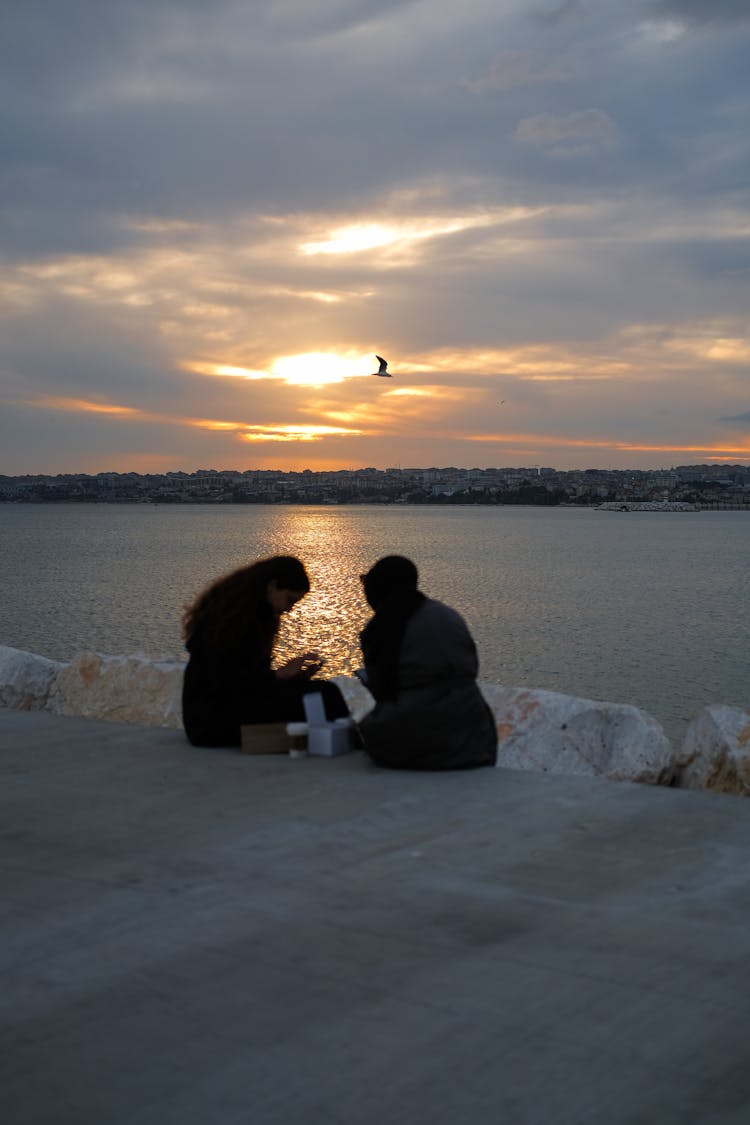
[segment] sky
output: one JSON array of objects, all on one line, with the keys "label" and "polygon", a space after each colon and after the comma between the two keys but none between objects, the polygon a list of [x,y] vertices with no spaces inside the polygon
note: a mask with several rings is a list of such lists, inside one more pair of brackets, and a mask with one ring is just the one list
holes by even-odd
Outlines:
[{"label": "sky", "polygon": [[[304,0],[7,0],[0,16],[0,474],[235,469],[540,466],[620,469],[750,460],[750,4],[743,0]],[[377,354],[386,358],[393,378],[376,378]]]}]

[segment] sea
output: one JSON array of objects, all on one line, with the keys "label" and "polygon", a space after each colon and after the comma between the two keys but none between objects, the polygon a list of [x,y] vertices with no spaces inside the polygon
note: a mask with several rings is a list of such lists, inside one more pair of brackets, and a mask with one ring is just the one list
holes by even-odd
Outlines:
[{"label": "sea", "polygon": [[0,505],[0,643],[63,661],[82,651],[182,659],[181,620],[184,609],[209,582],[239,566],[270,554],[295,554],[305,562],[312,581],[311,593],[285,618],[277,645],[280,659],[311,649],[322,653],[328,674],[350,673],[361,664],[358,636],[369,615],[358,576],[383,554],[409,555],[419,567],[421,589],[460,610],[479,647],[480,680],[636,705],[654,716],[672,739],[680,739],[690,718],[709,703],[750,707],[750,639],[748,635],[750,514],[736,511],[668,512],[611,512],[579,507],[357,505],[353,506],[94,504],[4,504]]}]

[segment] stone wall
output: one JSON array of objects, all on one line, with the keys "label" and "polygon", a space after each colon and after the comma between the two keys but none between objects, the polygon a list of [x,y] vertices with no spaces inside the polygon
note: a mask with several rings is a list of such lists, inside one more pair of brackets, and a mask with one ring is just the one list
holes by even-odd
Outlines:
[{"label": "stone wall", "polygon": [[[503,768],[606,777],[617,780],[750,795],[750,712],[738,708],[714,704],[693,717],[680,748],[673,747],[658,722],[644,711],[629,705],[587,700],[548,691],[526,689],[484,683],[480,686],[493,712],[498,730],[498,765]],[[66,664],[0,645],[0,707],[32,710],[174,728],[181,726],[180,697],[184,664],[180,661],[157,661],[139,656],[107,656],[92,652],[82,653]],[[334,676],[355,719],[360,719],[374,703],[371,696],[356,677]]]}]

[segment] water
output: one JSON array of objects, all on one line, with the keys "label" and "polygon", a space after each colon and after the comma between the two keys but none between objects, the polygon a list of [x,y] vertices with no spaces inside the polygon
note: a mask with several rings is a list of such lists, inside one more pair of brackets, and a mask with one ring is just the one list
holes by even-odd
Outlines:
[{"label": "water", "polygon": [[0,505],[0,642],[64,661],[80,650],[182,657],[180,619],[183,607],[213,578],[264,554],[293,553],[305,560],[314,588],[284,622],[278,645],[281,658],[314,647],[326,657],[329,673],[350,672],[361,663],[357,634],[369,616],[357,576],[385,553],[404,553],[419,565],[424,591],[456,607],[466,618],[479,647],[482,679],[637,705],[656,717],[674,739],[680,737],[689,718],[706,703],[750,704],[750,651],[747,615],[747,561],[750,556],[750,517],[744,512],[612,513],[575,508],[358,506],[354,507],[91,505]]}]

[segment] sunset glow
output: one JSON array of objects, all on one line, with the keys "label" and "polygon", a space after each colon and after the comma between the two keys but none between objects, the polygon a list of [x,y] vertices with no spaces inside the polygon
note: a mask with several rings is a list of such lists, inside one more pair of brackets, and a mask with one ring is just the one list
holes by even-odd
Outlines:
[{"label": "sunset glow", "polygon": [[283,356],[273,361],[270,367],[271,375],[293,385],[320,387],[327,384],[340,383],[349,378],[366,375],[373,364],[374,359],[367,359],[357,355],[341,355],[318,352],[310,352],[296,355]]},{"label": "sunset glow", "polygon": [[40,395],[32,400],[28,400],[28,405],[47,409],[67,411],[78,413],[89,413],[118,416],[142,417],[143,412],[135,408],[109,403],[104,403],[60,396]]},{"label": "sunset glow", "polygon": [[[750,457],[750,382],[748,148],[750,8],[738,0],[645,0],[645,6],[556,0],[540,5],[433,2],[422,34],[418,4],[333,2],[256,5],[217,0],[209,15],[185,0],[120,5],[44,4],[44,30],[23,4],[10,6],[0,50],[15,90],[3,154],[4,216],[0,272],[0,474],[172,464],[181,470],[419,465],[596,467],[601,460],[624,467]],[[388,360],[388,378],[375,377],[379,354]]]},{"label": "sunset glow", "polygon": [[339,255],[360,253],[380,248],[396,247],[451,234],[474,227],[488,225],[491,221],[487,216],[468,216],[442,219],[427,218],[419,222],[382,223],[364,221],[332,230],[327,238],[302,244],[301,249],[302,254],[308,256],[323,254]]},{"label": "sunset glow", "polygon": [[241,436],[244,441],[251,442],[308,442],[319,441],[325,437],[358,435],[360,430],[333,426],[313,425],[270,425],[244,428]]},{"label": "sunset glow", "polygon": [[750,440],[742,444],[731,447],[710,447],[697,445],[653,444],[615,440],[591,439],[570,439],[546,433],[519,433],[473,434],[468,439],[469,441],[495,443],[520,447],[525,446],[541,449],[548,447],[602,450],[677,455],[687,458],[699,457],[714,460],[746,460],[750,455]]},{"label": "sunset glow", "polygon": [[266,372],[228,364],[194,361],[189,361],[182,364],[185,370],[200,374],[252,380],[263,379],[268,377]]},{"label": "sunset glow", "polygon": [[231,432],[243,429],[243,424],[238,422],[221,421],[208,419],[194,419],[189,423],[198,428],[206,429],[212,431],[218,431]]}]

